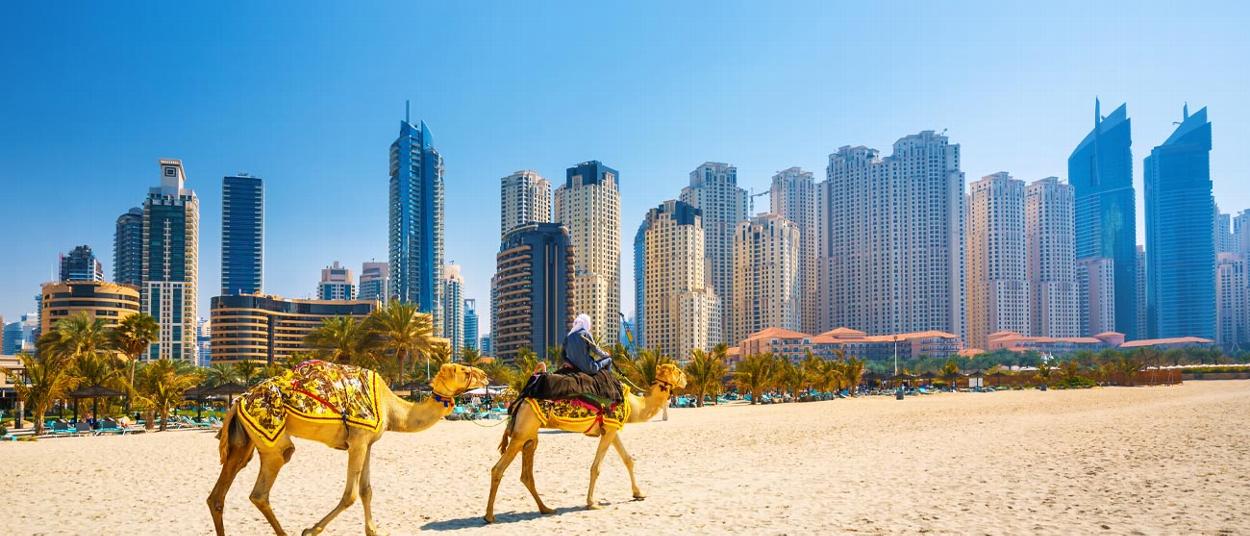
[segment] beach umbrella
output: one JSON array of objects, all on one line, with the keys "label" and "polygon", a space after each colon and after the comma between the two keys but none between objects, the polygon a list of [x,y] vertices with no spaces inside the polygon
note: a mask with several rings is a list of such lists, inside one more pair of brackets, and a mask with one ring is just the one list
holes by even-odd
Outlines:
[{"label": "beach umbrella", "polygon": [[233,396],[247,392],[248,388],[247,386],[240,384],[231,382],[219,385],[211,388],[206,391],[206,396],[227,396],[228,403],[232,403]]},{"label": "beach umbrella", "polygon": [[197,419],[201,417],[203,402],[212,388],[205,386],[198,386],[188,390],[184,394],[184,400],[192,400],[196,401]]},{"label": "beach umbrella", "polygon": [[80,398],[93,398],[93,416],[98,417],[98,402],[100,397],[118,397],[123,396],[123,392],[97,385],[77,389],[67,394],[74,401],[74,420],[78,421],[78,407]]}]

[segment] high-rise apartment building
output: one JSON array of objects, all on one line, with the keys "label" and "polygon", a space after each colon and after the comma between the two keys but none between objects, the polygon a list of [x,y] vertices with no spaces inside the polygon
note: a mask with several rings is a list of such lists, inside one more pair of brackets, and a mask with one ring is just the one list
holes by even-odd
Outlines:
[{"label": "high-rise apartment building", "polygon": [[443,330],[441,336],[449,341],[453,356],[459,356],[464,344],[464,282],[460,266],[456,264],[447,264],[444,268],[442,277],[443,313]]},{"label": "high-rise apartment building", "polygon": [[1225,213],[1221,213],[1217,203],[1213,210],[1215,217],[1213,224],[1213,239],[1217,253],[1236,253],[1233,231],[1232,233],[1232,215]]},{"label": "high-rise apartment building", "polygon": [[1186,105],[1182,122],[1163,144],[1154,148],[1144,162],[1145,210],[1147,261],[1147,327],[1150,338],[1191,337],[1215,338],[1216,325],[1215,266],[1215,248],[1211,226],[1214,216],[1209,156],[1212,145],[1211,128],[1205,108],[1190,116]]},{"label": "high-rise apartment building", "polygon": [[[1028,184],[1025,194],[1025,230],[1028,284],[1030,296],[1030,335],[1044,337],[1076,337],[1080,334],[1079,323],[1078,289],[1076,278],[1074,219],[1074,196],[1072,188],[1055,177],[1048,177]],[[972,244],[970,240],[966,246],[971,250]]]},{"label": "high-rise apartment building", "polygon": [[482,335],[479,340],[479,350],[483,356],[495,356],[492,341],[492,334],[488,333],[489,334]]},{"label": "high-rise apartment building", "polygon": [[682,201],[669,200],[649,210],[635,237],[636,342],[638,346],[655,349],[679,361],[689,360],[692,349],[707,350],[720,342],[720,305],[718,297],[709,287],[706,272],[704,233],[699,210]]},{"label": "high-rise apartment building", "polygon": [[222,195],[221,295],[261,293],[263,284],[264,187],[262,178],[240,173],[236,175],[223,177]]},{"label": "high-rise apartment building", "polygon": [[471,298],[467,298],[463,300],[464,314],[464,322],[463,347],[474,350],[479,350],[479,318],[476,309],[476,299]]},{"label": "high-rise apartment building", "polygon": [[60,255],[59,262],[60,281],[104,281],[102,264],[96,258],[90,247],[86,245],[81,245],[74,248],[69,253]]},{"label": "high-rise apartment building", "polygon": [[181,160],[163,159],[159,161],[161,172],[161,185],[151,188],[144,204],[141,288],[142,310],[156,319],[159,329],[159,336],[150,347],[149,359],[169,358],[193,363],[196,355],[196,331],[198,284],[199,201],[194,191],[185,187],[185,173]]},{"label": "high-rise apartment building", "polygon": [[[1100,104],[1096,99],[1094,128],[1075,149],[1068,159],[1068,179],[1074,191],[1075,211],[1076,256],[1079,261],[1104,258],[1111,264],[1099,263],[1101,267],[1109,267],[1113,273],[1113,289],[1083,298],[1110,297],[1116,301],[1109,306],[1114,312],[1113,326],[1105,331],[1123,332],[1128,340],[1143,338],[1136,330],[1136,265],[1135,261],[1136,225],[1135,197],[1132,178],[1131,123],[1127,116],[1126,105],[1122,105],[1105,118],[1101,115]],[[1107,309],[1103,304],[1091,304],[1082,308],[1083,314]],[[1100,319],[1082,316],[1082,326],[1097,326],[1102,324]],[[1096,281],[1082,281],[1081,288],[1102,288],[1101,283]],[[1082,272],[1089,277],[1100,277],[1098,272]],[[1091,336],[1100,332],[1087,332],[1081,334]]]},{"label": "high-rise apartment building", "polygon": [[1233,231],[1233,252],[1240,254],[1244,258],[1250,259],[1250,209],[1242,211],[1233,217],[1232,223]]},{"label": "high-rise apartment building", "polygon": [[1216,342],[1228,352],[1238,351],[1250,344],[1250,290],[1246,288],[1250,281],[1247,272],[1247,265],[1243,257],[1234,253],[1223,252],[1218,254],[1216,268]]},{"label": "high-rise apartment building", "polygon": [[817,216],[818,190],[812,174],[797,167],[792,167],[778,172],[773,176],[770,191],[770,211],[789,220],[799,228],[801,241],[799,265],[799,302],[801,331],[808,333],[821,333],[819,318],[819,241]]},{"label": "high-rise apartment building", "polygon": [[563,225],[555,223],[531,223],[510,231],[503,239],[497,258],[497,268],[492,295],[494,316],[490,344],[483,342],[483,352],[510,363],[522,348],[527,348],[548,359],[547,350],[561,344],[574,318],[573,298],[574,256],[569,235]]},{"label": "high-rise apartment building", "polygon": [[1027,271],[1025,219],[1025,183],[1012,178],[1005,172],[997,172],[970,184],[967,205],[966,267],[967,309],[967,345],[983,349],[988,348],[988,335],[1000,331],[1030,333],[1030,297]]},{"label": "high-rise apartment building", "polygon": [[352,300],[356,298],[354,281],[352,271],[338,262],[334,261],[332,265],[321,269],[321,277],[317,289],[317,295],[319,300]]},{"label": "high-rise apartment building", "polygon": [[359,279],[357,299],[362,300],[372,300],[385,302],[390,295],[389,263],[369,261],[363,263]]},{"label": "high-rise apartment building", "polygon": [[1114,260],[1106,257],[1089,257],[1077,260],[1076,268],[1078,288],[1078,311],[1082,336],[1093,336],[1108,332],[1116,332],[1115,299],[1115,281]]},{"label": "high-rise apartment building", "polygon": [[925,131],[895,141],[892,155],[882,159],[874,148],[845,146],[829,156],[826,181],[821,183],[818,213],[820,245],[822,330],[843,326],[875,334],[937,330],[964,336],[964,201],[964,175],[960,169],[960,147],[934,131]]},{"label": "high-rise apartment building", "polygon": [[444,170],[443,159],[433,144],[432,135],[423,121],[414,126],[406,115],[405,120],[401,121],[399,136],[390,147],[389,226],[389,257],[391,281],[391,296],[403,301],[415,304],[420,311],[432,314],[435,333],[442,333],[441,270],[443,266],[444,237]]},{"label": "high-rise apartment building", "polygon": [[[577,314],[588,314],[592,322],[592,334],[601,344],[610,345],[617,339],[620,309],[620,197],[618,172],[597,161],[588,161],[566,169],[566,183],[555,190],[554,201],[556,221],[567,228],[574,254],[573,306]],[[496,343],[502,352],[505,341],[500,333],[496,333]]]},{"label": "high-rise apartment building", "polygon": [[552,195],[550,182],[533,170],[520,170],[501,179],[501,238],[514,228],[533,222],[552,222]]},{"label": "high-rise apartment building", "polygon": [[144,210],[135,206],[117,218],[116,223],[114,241],[113,273],[115,282],[139,287],[142,283],[143,249],[143,230]]},{"label": "high-rise apartment building", "polygon": [[739,224],[734,240],[733,271],[733,308],[734,328],[729,341],[742,341],[751,334],[770,327],[797,331],[799,318],[799,282],[798,271],[801,242],[800,231],[794,223],[776,214],[762,214]]},{"label": "high-rise apartment building", "polygon": [[1137,333],[1144,334],[1148,333],[1147,324],[1147,315],[1148,309],[1147,305],[1146,262],[1146,253],[1143,245],[1139,244],[1136,247],[1137,281],[1136,294],[1136,313],[1137,319],[1136,323]]},{"label": "high-rise apartment building", "polygon": [[682,190],[678,199],[700,210],[704,233],[707,268],[712,290],[722,304],[721,333],[727,335],[733,332],[733,313],[734,265],[734,242],[739,223],[749,219],[749,197],[747,191],[737,186],[736,167],[726,163],[706,162],[689,173],[689,185]]}]

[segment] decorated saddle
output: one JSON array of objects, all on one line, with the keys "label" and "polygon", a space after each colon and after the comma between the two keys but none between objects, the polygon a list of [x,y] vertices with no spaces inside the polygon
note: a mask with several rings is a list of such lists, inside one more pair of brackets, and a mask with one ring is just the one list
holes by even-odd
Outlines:
[{"label": "decorated saddle", "polygon": [[267,446],[272,446],[285,429],[288,417],[322,422],[333,421],[375,432],[381,428],[381,412],[378,399],[379,377],[373,370],[311,359],[280,375],[266,380],[244,394],[237,400],[238,414],[247,427],[256,433]]},{"label": "decorated saddle", "polygon": [[[613,402],[605,404],[598,404],[579,397],[575,398],[553,400],[530,398],[522,399],[529,404],[542,426],[570,430],[579,430],[589,436],[599,436],[606,430],[620,430],[629,418],[631,410],[629,404],[622,402]],[[629,394],[628,386],[622,388],[625,394]]]}]

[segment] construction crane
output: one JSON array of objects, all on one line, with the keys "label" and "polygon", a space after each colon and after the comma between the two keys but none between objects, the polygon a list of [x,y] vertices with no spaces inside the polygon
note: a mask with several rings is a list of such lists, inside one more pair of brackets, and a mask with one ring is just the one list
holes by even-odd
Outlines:
[{"label": "construction crane", "polygon": [[755,198],[757,197],[771,194],[771,187],[763,192],[756,193],[753,186],[749,195],[749,210],[748,215],[750,216],[756,214],[754,207]]}]

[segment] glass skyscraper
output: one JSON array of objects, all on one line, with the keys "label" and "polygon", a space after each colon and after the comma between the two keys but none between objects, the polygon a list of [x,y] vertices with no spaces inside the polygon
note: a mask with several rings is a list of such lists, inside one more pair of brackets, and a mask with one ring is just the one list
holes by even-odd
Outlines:
[{"label": "glass skyscraper", "polygon": [[221,295],[261,293],[263,282],[263,239],[264,187],[262,178],[243,174],[223,177],[222,188],[222,230]]},{"label": "glass skyscraper", "polygon": [[1212,226],[1214,215],[1209,155],[1212,145],[1211,127],[1205,108],[1190,116],[1186,105],[1182,122],[1164,143],[1154,148],[1144,162],[1147,283],[1147,328],[1149,336],[1160,338],[1194,336],[1214,339],[1216,322],[1215,269],[1215,248]]},{"label": "glass skyscraper", "polygon": [[159,337],[150,347],[149,359],[167,358],[194,362],[196,354],[199,214],[198,199],[193,190],[185,187],[185,175],[181,160],[160,160],[161,176],[160,186],[151,188],[144,204],[143,225],[141,310],[155,318],[159,327]]},{"label": "glass skyscraper", "polygon": [[476,299],[469,298],[464,300],[464,329],[463,346],[470,349],[479,350],[478,331],[478,324],[479,320],[476,310]]},{"label": "glass skyscraper", "polygon": [[[1069,182],[1074,189],[1075,205],[1075,236],[1077,264],[1095,259],[1109,260],[1113,274],[1112,292],[1104,292],[1099,295],[1114,302],[1114,328],[1129,340],[1143,338],[1136,328],[1136,240],[1135,197],[1132,179],[1131,124],[1123,104],[1105,118],[1100,113],[1100,102],[1095,101],[1095,126],[1073,152],[1068,161]],[[1091,311],[1102,308],[1097,299],[1092,301],[1081,295],[1082,335],[1095,335],[1089,332]],[[1080,286],[1086,289],[1099,288],[1085,282]],[[1094,277],[1088,270],[1077,276]],[[1210,235],[1209,217],[1206,232]]]},{"label": "glass skyscraper", "polygon": [[143,216],[143,209],[135,207],[117,217],[114,241],[114,261],[113,270],[115,282],[137,286],[141,286],[142,280]]},{"label": "glass skyscraper", "polygon": [[60,256],[60,281],[104,281],[102,265],[96,258],[90,247],[86,245],[76,246],[69,254]]},{"label": "glass skyscraper", "polygon": [[391,296],[402,301],[416,304],[419,310],[433,315],[435,334],[442,333],[441,273],[443,262],[444,191],[443,180],[444,169],[442,157],[434,147],[431,134],[425,123],[412,124],[406,112],[405,120],[401,121],[399,135],[390,148],[389,219],[389,255],[391,282]]}]

